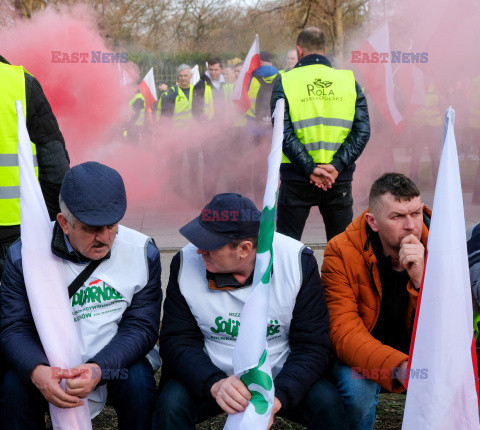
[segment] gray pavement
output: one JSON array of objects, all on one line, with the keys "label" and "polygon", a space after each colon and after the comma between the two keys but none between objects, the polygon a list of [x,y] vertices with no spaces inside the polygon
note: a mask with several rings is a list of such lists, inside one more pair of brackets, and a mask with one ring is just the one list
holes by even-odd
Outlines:
[{"label": "gray pavement", "polygon": [[[177,251],[187,244],[187,240],[178,232],[179,228],[199,214],[203,204],[199,204],[197,208],[164,208],[161,204],[156,207],[142,208],[134,207],[128,209],[122,224],[140,231],[149,236],[153,237],[161,252],[162,266],[162,286],[166,287],[168,280],[170,262]],[[323,250],[326,244],[325,230],[321,216],[316,208],[312,208],[303,234],[302,241],[312,247],[320,266],[323,260]],[[472,193],[467,191],[463,195],[466,227],[467,229],[476,223],[480,222],[480,206],[471,204]],[[365,202],[366,198],[357,196],[354,200],[354,217],[359,216],[366,207]],[[434,191],[422,191],[423,202],[432,209]]]}]

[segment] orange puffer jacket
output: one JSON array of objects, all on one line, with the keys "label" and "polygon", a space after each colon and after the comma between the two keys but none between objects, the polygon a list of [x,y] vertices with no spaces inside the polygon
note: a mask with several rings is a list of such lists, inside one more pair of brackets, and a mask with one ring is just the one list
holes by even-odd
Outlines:
[{"label": "orange puffer jacket", "polygon": [[[339,359],[349,366],[362,369],[365,375],[389,391],[400,392],[405,389],[392,375],[392,370],[408,359],[407,355],[389,346],[384,345],[370,334],[376,324],[380,311],[382,295],[382,288],[376,259],[371,244],[367,239],[366,221],[365,216],[367,210],[347,227],[344,233],[338,235],[329,241],[325,251],[321,274],[322,284],[325,291],[330,317],[330,335],[333,347]],[[414,288],[410,280],[407,286],[410,297],[405,323],[408,329],[412,331],[418,293]],[[424,222],[421,240],[426,248],[428,234],[428,229]],[[424,207],[424,216],[431,217],[431,211]]]}]

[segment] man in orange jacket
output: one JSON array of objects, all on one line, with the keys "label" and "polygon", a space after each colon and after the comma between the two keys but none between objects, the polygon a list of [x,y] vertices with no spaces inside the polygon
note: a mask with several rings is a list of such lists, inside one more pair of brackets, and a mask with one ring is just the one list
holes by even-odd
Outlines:
[{"label": "man in orange jacket", "polygon": [[424,269],[426,247],[431,213],[422,203],[419,190],[413,181],[400,173],[387,173],[375,181],[370,191],[369,208],[349,225],[344,232],[333,238],[326,247],[322,269],[322,282],[324,286],[330,315],[330,335],[338,360],[333,364],[332,373],[345,405],[351,429],[373,429],[378,395],[382,387],[391,392],[403,392],[415,309]]}]

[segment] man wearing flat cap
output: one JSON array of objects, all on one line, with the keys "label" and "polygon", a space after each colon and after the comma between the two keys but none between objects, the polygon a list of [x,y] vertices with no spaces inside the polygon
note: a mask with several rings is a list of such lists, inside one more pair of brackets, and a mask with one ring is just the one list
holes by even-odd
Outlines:
[{"label": "man wearing flat cap", "polygon": [[[153,420],[153,430],[195,430],[195,424],[223,412],[234,414],[245,410],[251,395],[241,380],[233,375],[232,355],[238,333],[243,305],[251,293],[260,219],[260,213],[252,202],[238,194],[226,193],[215,196],[198,217],[179,230],[191,242],[172,259],[160,337],[160,354],[163,360],[161,390]],[[334,386],[324,376],[330,353],[327,308],[316,261],[311,250],[298,241],[276,233],[273,242],[273,273],[270,286],[270,307],[266,334],[275,388],[275,400],[271,419],[277,414],[307,425],[309,429],[348,429],[342,401]]]},{"label": "man wearing flat cap", "polygon": [[[153,240],[142,234],[118,224],[126,212],[126,195],[123,180],[117,171],[100,163],[88,162],[74,167],[66,173],[60,192],[60,210],[53,228],[51,252],[63,260],[72,310],[72,315],[78,335],[83,364],[61,372],[51,367],[41,344],[31,312],[22,270],[21,240],[12,245],[8,252],[0,293],[0,341],[2,349],[11,367],[4,375],[0,385],[0,422],[8,429],[36,429],[45,427],[44,415],[49,402],[60,408],[78,407],[87,398],[92,418],[100,412],[106,401],[116,409],[120,429],[150,429],[156,394],[153,366],[159,366],[159,353],[153,349],[158,336],[161,303],[160,256]],[[62,378],[65,382],[65,390],[59,385]]]}]

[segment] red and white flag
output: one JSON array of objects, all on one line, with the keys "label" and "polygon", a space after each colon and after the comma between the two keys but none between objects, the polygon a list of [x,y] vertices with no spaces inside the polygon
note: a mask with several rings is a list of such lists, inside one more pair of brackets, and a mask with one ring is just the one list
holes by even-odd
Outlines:
[{"label": "red and white flag", "polygon": [[249,109],[251,102],[248,94],[248,90],[252,74],[253,71],[260,67],[260,52],[258,35],[256,35],[253,43],[248,53],[243,65],[239,76],[232,92],[232,100],[237,102],[241,111],[245,112]]},{"label": "red and white flag", "polygon": [[145,107],[147,111],[151,112],[151,108],[154,103],[158,100],[155,83],[154,79],[153,66],[145,76],[139,86],[140,91],[144,97],[145,103]]},{"label": "red and white flag", "polygon": [[402,429],[463,430],[480,429],[479,417],[477,364],[473,328],[472,300],[465,233],[465,220],[457,150],[454,133],[454,110],[450,108],[446,110],[442,153],[436,186],[427,250],[427,260],[417,308],[409,362],[409,381]]},{"label": "red and white flag", "polygon": [[[387,22],[385,22],[363,43],[360,49],[360,55],[368,54],[369,59],[377,58],[377,62],[361,62],[355,65],[361,72],[366,89],[377,108],[389,124],[393,127],[396,132],[400,132],[404,126],[403,119],[395,103],[394,94],[394,85],[392,69],[390,57],[384,58],[379,54],[386,53],[390,56],[389,30]],[[353,56],[351,61],[354,62]]]}]

